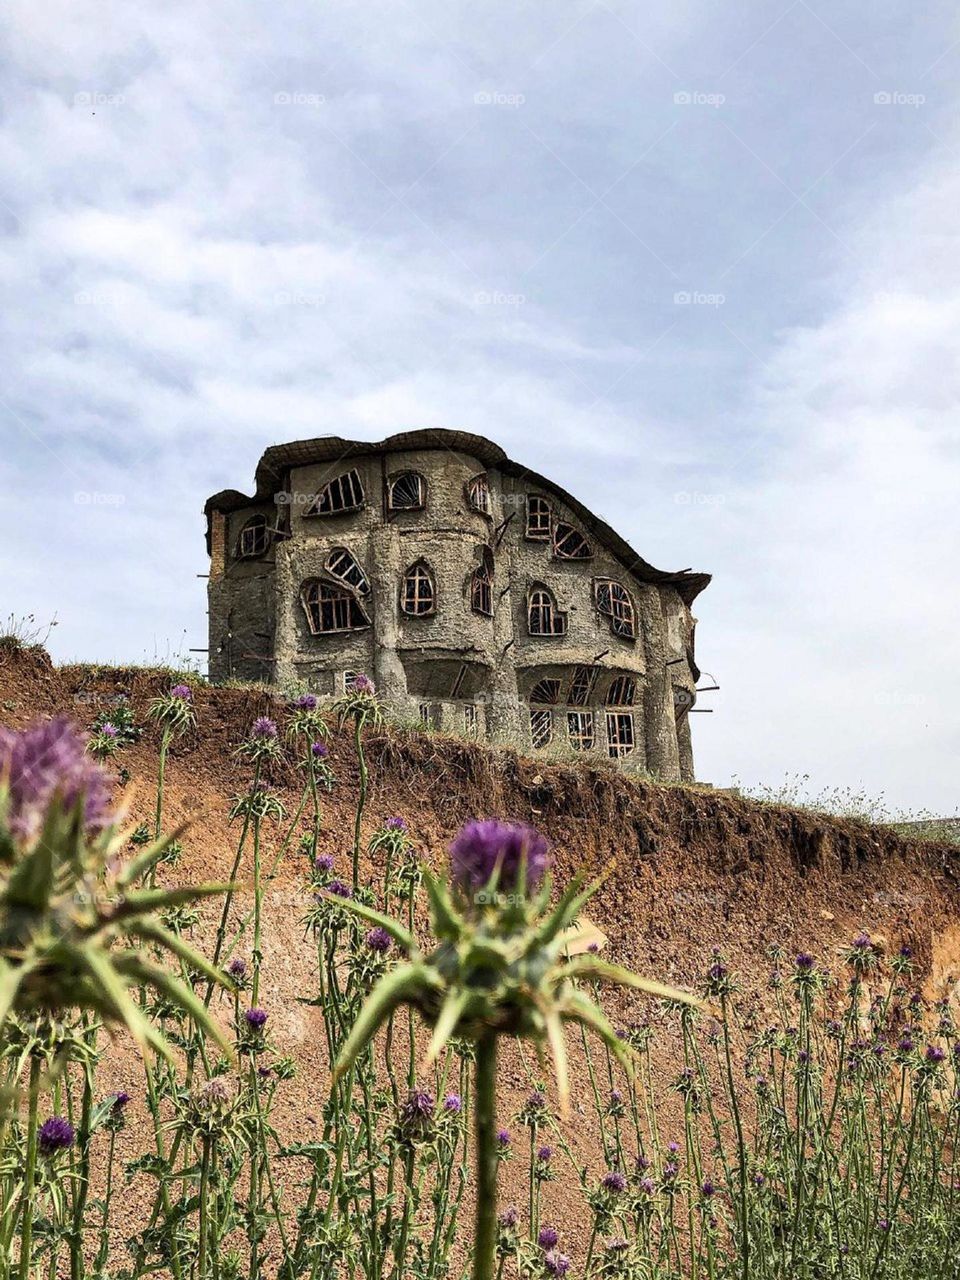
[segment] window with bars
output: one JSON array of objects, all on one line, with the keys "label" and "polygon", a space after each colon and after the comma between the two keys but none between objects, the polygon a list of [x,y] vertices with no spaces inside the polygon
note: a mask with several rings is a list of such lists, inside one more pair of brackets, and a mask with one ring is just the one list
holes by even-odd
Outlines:
[{"label": "window with bars", "polygon": [[362,482],[358,471],[353,469],[333,479],[320,489],[311,503],[304,512],[304,516],[320,516],[340,514],[360,509],[364,505],[365,497]]},{"label": "window with bars", "polygon": [[549,541],[551,536],[552,518],[552,513],[550,505],[546,499],[539,495],[528,494],[526,498],[526,525],[525,536],[531,540]]},{"label": "window with bars", "polygon": [[608,617],[612,634],[633,640],[636,636],[636,624],[634,604],[629,593],[621,583],[611,579],[598,579],[595,584],[595,596],[597,609],[600,614]]},{"label": "window with bars", "polygon": [[370,585],[362,568],[350,551],[342,547],[335,547],[327,557],[326,568],[330,574],[354,589],[362,596],[370,594]]},{"label": "window with bars", "polygon": [[568,735],[571,747],[578,751],[586,751],[593,748],[595,739],[594,717],[592,712],[586,711],[572,711],[567,713],[567,719]]},{"label": "window with bars", "polygon": [[478,736],[479,728],[479,711],[477,705],[473,703],[466,703],[463,707],[464,730],[467,735],[474,738]]},{"label": "window with bars", "polygon": [[399,474],[389,479],[387,486],[387,506],[389,511],[419,510],[425,508],[426,498],[426,482],[422,475],[413,471],[407,471]]},{"label": "window with bars", "polygon": [[558,522],[554,528],[553,537],[553,553],[558,559],[583,560],[592,558],[592,548],[583,535],[574,527],[566,523]]},{"label": "window with bars", "polygon": [[596,677],[595,670],[588,667],[580,666],[575,669],[569,693],[569,704],[576,706],[586,705],[593,689]]},{"label": "window with bars", "polygon": [[357,630],[369,625],[370,621],[354,592],[345,585],[318,579],[308,579],[301,587],[301,600],[311,632],[316,635]]},{"label": "window with bars", "polygon": [[471,580],[471,607],[474,612],[489,617],[493,616],[492,581],[487,567],[483,564],[473,572]]},{"label": "window with bars", "polygon": [[549,709],[538,708],[530,710],[530,728],[532,745],[536,750],[548,746],[553,736],[553,714]]},{"label": "window with bars", "polygon": [[488,482],[486,473],[481,473],[470,480],[466,486],[466,494],[468,502],[472,509],[484,515],[490,515],[490,502]]},{"label": "window with bars", "polygon": [[269,541],[266,516],[260,515],[255,515],[244,524],[240,532],[237,545],[237,557],[242,558],[258,557],[266,551]]},{"label": "window with bars", "polygon": [[606,716],[606,722],[608,753],[610,757],[617,758],[622,757],[633,751],[635,745],[634,734],[634,718],[632,713],[607,711]]},{"label": "window with bars", "polygon": [[531,703],[535,703],[543,705],[556,705],[560,700],[561,680],[553,678],[543,678],[536,683],[531,690],[529,699]]},{"label": "window with bars", "polygon": [[535,584],[528,592],[527,606],[528,628],[529,634],[540,636],[563,636],[567,630],[567,614],[559,610],[552,593],[547,587],[541,584]]},{"label": "window with bars", "polygon": [[606,699],[606,705],[611,706],[631,706],[635,704],[636,686],[634,679],[628,676],[618,676],[611,682]]},{"label": "window with bars", "polygon": [[423,617],[433,614],[436,610],[436,590],[433,576],[425,561],[419,560],[408,568],[404,576],[401,593],[400,606],[403,613],[413,616]]}]

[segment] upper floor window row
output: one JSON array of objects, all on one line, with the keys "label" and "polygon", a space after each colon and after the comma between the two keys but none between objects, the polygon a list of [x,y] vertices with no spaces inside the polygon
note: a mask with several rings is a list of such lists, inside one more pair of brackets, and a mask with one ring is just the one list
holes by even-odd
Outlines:
[{"label": "upper floor window row", "polygon": [[[308,517],[340,515],[359,510],[367,503],[363,482],[358,470],[354,468],[334,477],[325,483],[306,507],[304,515]],[[387,512],[415,511],[426,509],[427,485],[424,475],[414,470],[405,470],[388,477],[385,486],[385,505]],[[484,472],[471,478],[465,487],[466,498],[470,508],[488,517],[491,511],[488,478]]]},{"label": "upper floor window row", "polygon": [[568,560],[585,560],[593,557],[592,545],[577,528],[568,522],[555,518],[551,503],[541,494],[526,494],[526,517],[525,536],[528,540],[550,542],[554,558]]}]

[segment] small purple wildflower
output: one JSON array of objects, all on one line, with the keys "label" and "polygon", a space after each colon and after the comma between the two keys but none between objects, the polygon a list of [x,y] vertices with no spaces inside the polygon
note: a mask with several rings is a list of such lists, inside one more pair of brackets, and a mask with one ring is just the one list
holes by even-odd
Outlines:
[{"label": "small purple wildflower", "polygon": [[509,1148],[512,1140],[509,1132],[506,1128],[501,1128],[497,1131],[496,1138],[498,1147],[502,1150]]},{"label": "small purple wildflower", "polygon": [[622,1173],[618,1171],[612,1170],[606,1173],[602,1180],[602,1185],[605,1190],[618,1194],[622,1192],[626,1189],[626,1179]]},{"label": "small purple wildflower", "polygon": [[455,1093],[450,1093],[445,1097],[443,1105],[444,1111],[453,1114],[459,1114],[462,1108],[462,1099],[460,1095]]},{"label": "small purple wildflower", "polygon": [[391,936],[387,930],[381,926],[375,926],[368,931],[365,937],[366,945],[373,951],[382,955],[391,949],[392,944],[392,940]]},{"label": "small purple wildflower", "polygon": [[337,878],[329,883],[326,889],[327,893],[333,896],[345,899],[351,899],[353,896],[352,889],[344,882]]},{"label": "small purple wildflower", "polygon": [[[480,890],[488,884],[495,870],[499,868],[499,888],[506,893],[518,889],[531,890],[539,883],[549,864],[548,844],[544,837],[529,825],[507,823],[494,819],[467,822],[450,846],[453,878],[462,889]],[[526,885],[518,886],[518,879],[525,854]]]},{"label": "small purple wildflower", "polygon": [[591,942],[586,949],[589,954],[598,954],[600,950],[598,942]]},{"label": "small purple wildflower", "polygon": [[111,722],[105,722],[100,728],[99,732],[102,736],[113,739],[117,738],[120,735],[118,729]]},{"label": "small purple wildflower", "polygon": [[353,691],[360,694],[371,695],[375,693],[375,687],[374,682],[366,675],[361,673],[355,675],[352,680]]},{"label": "small purple wildflower", "polygon": [[815,959],[809,952],[802,952],[797,955],[795,963],[797,969],[801,972],[809,973],[815,968]]},{"label": "small purple wildflower", "polygon": [[667,1150],[672,1154],[677,1154],[680,1150],[678,1142],[672,1141],[667,1144]]},{"label": "small purple wildflower", "polygon": [[935,1066],[941,1064],[946,1059],[946,1053],[942,1048],[932,1045],[928,1045],[925,1051],[925,1059],[927,1063]]},{"label": "small purple wildflower", "polygon": [[861,930],[854,938],[851,945],[854,950],[861,951],[867,951],[872,949],[872,941],[869,933]]},{"label": "small purple wildflower", "polygon": [[177,684],[171,688],[169,696],[186,702],[192,701],[192,692],[189,686],[182,684]]},{"label": "small purple wildflower", "polygon": [[251,737],[266,740],[277,738],[278,734],[277,726],[275,721],[268,717],[264,716],[257,718],[254,722],[251,731]]},{"label": "small purple wildflower", "polygon": [[385,829],[392,831],[406,832],[408,828],[405,820],[401,817],[397,816],[386,818],[384,825]]},{"label": "small purple wildflower", "polygon": [[49,1156],[72,1145],[75,1138],[75,1130],[68,1120],[58,1116],[53,1116],[42,1124],[38,1132],[38,1145],[42,1154]]},{"label": "small purple wildflower", "polygon": [[716,1189],[715,1184],[710,1179],[706,1179],[701,1187],[701,1192],[705,1199],[710,1199],[715,1195]]},{"label": "small purple wildflower", "polygon": [[328,872],[332,870],[334,865],[334,859],[332,855],[328,854],[320,854],[315,858],[314,863],[315,870],[319,872]]},{"label": "small purple wildflower", "polygon": [[547,1251],[543,1261],[545,1268],[550,1275],[560,1277],[566,1276],[570,1267],[570,1261],[568,1257],[554,1249]]},{"label": "small purple wildflower", "polygon": [[241,957],[236,957],[230,961],[227,970],[228,974],[232,977],[239,980],[245,977],[247,970],[246,962]]},{"label": "small purple wildflower", "polygon": [[122,1090],[112,1095],[112,1106],[115,1111],[120,1111],[128,1104],[131,1099],[130,1095]]},{"label": "small purple wildflower", "polygon": [[311,746],[311,753],[315,759],[324,759],[328,757],[329,753],[329,749],[325,743],[321,741],[314,741]]},{"label": "small purple wildflower", "polygon": [[544,1227],[540,1229],[538,1236],[538,1244],[543,1248],[548,1250],[553,1248],[558,1244],[559,1238],[559,1233],[553,1227]]},{"label": "small purple wildflower", "polygon": [[433,1123],[435,1100],[432,1094],[425,1090],[412,1090],[401,1108],[399,1118],[399,1127],[405,1138],[412,1139],[420,1139],[429,1135]]},{"label": "small purple wildflower", "polygon": [[646,1195],[653,1195],[655,1190],[655,1184],[648,1176],[640,1180],[639,1186],[642,1192]]},{"label": "small purple wildflower", "polygon": [[318,704],[318,700],[316,696],[310,693],[306,693],[299,696],[294,702],[294,708],[299,711],[304,711],[311,712],[316,710]]},{"label": "small purple wildflower", "polygon": [[264,1009],[257,1007],[252,1007],[245,1012],[245,1020],[250,1027],[255,1030],[261,1030],[264,1026],[268,1018],[268,1014]]},{"label": "small purple wildflower", "polygon": [[553,1148],[548,1145],[545,1145],[538,1148],[537,1153],[537,1160],[542,1163],[548,1163],[552,1160],[554,1153]]},{"label": "small purple wildflower", "polygon": [[90,832],[100,832],[114,820],[110,808],[110,781],[106,771],[87,753],[85,735],[66,717],[58,717],[19,731],[0,729],[0,778],[6,778],[9,791],[6,821],[13,836],[19,840],[29,840],[39,832],[51,803],[57,794],[66,810],[82,804],[85,828]]}]

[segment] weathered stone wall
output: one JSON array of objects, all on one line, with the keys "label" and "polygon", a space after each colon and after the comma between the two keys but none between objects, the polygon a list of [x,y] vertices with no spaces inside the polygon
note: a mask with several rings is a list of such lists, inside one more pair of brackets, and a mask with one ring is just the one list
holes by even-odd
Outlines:
[{"label": "weathered stone wall", "polygon": [[[692,631],[691,613],[675,589],[637,581],[609,549],[593,540],[590,560],[566,561],[555,557],[550,543],[526,538],[526,496],[537,491],[521,477],[484,467],[480,458],[447,447],[368,454],[293,468],[286,477],[281,509],[254,504],[225,517],[225,570],[210,580],[211,677],[269,678],[283,684],[297,682],[327,695],[342,692],[345,671],[370,671],[390,712],[462,733],[474,716],[480,736],[530,749],[529,692],[544,677],[560,678],[565,693],[553,711],[553,739],[547,754],[567,751],[567,690],[578,666],[594,668],[595,683],[583,710],[594,714],[595,743],[589,755],[608,757],[606,701],[611,682],[621,674],[635,679],[634,749],[620,764],[666,780],[693,779],[688,713],[694,683],[687,657]],[[335,547],[346,547],[366,572],[372,591],[362,602],[372,624],[361,631],[312,635],[300,600],[303,582],[323,575],[326,559]],[[620,581],[629,589],[637,612],[635,641],[616,635],[595,606],[593,582],[598,577]],[[361,477],[365,498],[363,509],[333,516],[307,516],[308,503],[327,482],[353,468]],[[408,617],[399,607],[404,572],[418,560],[426,562],[436,585],[437,612],[424,617]],[[547,586],[569,622],[564,636],[529,636],[527,624],[527,592],[535,583]],[[262,559],[236,560],[238,532],[253,513],[263,511],[290,531],[273,541]],[[407,469],[421,473],[428,486],[424,511],[386,512],[386,480]],[[486,547],[493,554],[493,619],[472,611],[469,585]],[[490,516],[474,511],[467,499],[467,482],[482,472],[488,476]],[[555,517],[579,528],[577,517],[554,493],[543,493]]]}]

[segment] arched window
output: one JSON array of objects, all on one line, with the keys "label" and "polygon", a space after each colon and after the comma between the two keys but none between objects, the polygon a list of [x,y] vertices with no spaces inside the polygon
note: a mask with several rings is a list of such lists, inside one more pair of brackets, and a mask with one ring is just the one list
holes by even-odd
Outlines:
[{"label": "arched window", "polygon": [[400,602],[402,612],[409,615],[422,617],[433,614],[436,610],[436,590],[433,576],[425,561],[418,559],[406,572],[403,579]]},{"label": "arched window", "polygon": [[471,607],[473,611],[484,616],[493,617],[492,582],[491,575],[485,562],[473,572],[471,579]]},{"label": "arched window", "polygon": [[635,704],[636,687],[635,680],[627,675],[617,676],[611,683],[606,698],[606,705],[611,706],[631,706]]},{"label": "arched window", "polygon": [[579,560],[590,559],[592,555],[592,548],[579,530],[568,524],[560,522],[555,525],[553,536],[553,553],[559,559]]},{"label": "arched window", "polygon": [[368,626],[371,622],[355,593],[345,585],[321,579],[307,579],[301,586],[301,600],[311,632],[316,635],[356,630]]},{"label": "arched window", "polygon": [[413,471],[406,471],[391,477],[387,484],[387,506],[389,511],[419,510],[424,508],[426,500],[426,482],[422,475]]},{"label": "arched window", "polygon": [[484,515],[490,515],[489,487],[486,473],[481,473],[471,479],[466,486],[466,493],[468,502],[472,509]]},{"label": "arched window", "polygon": [[367,596],[370,592],[370,586],[363,569],[350,551],[342,547],[335,547],[327,557],[326,568],[330,574],[354,589],[360,596]]},{"label": "arched window", "polygon": [[543,678],[534,685],[529,696],[530,703],[545,705],[555,705],[560,701],[561,683],[559,679],[551,678]]},{"label": "arched window", "polygon": [[364,505],[365,497],[361,478],[357,470],[353,469],[334,478],[321,488],[304,512],[304,516],[320,516],[335,515],[360,509]]},{"label": "arched window", "polygon": [[622,584],[614,580],[598,579],[595,583],[595,592],[596,606],[599,613],[609,618],[611,631],[615,635],[631,639],[636,639],[635,610],[631,596]]},{"label": "arched window", "polygon": [[559,610],[551,590],[542,584],[536,584],[529,589],[527,604],[528,630],[530,635],[547,636],[560,636],[567,633],[567,614]]},{"label": "arched window", "polygon": [[251,558],[260,556],[266,551],[269,543],[269,537],[266,517],[262,515],[254,515],[242,526],[237,543],[237,558]]},{"label": "arched window", "polygon": [[549,541],[551,535],[552,514],[550,505],[546,499],[540,495],[528,494],[526,498],[526,527],[525,536],[531,540]]}]

